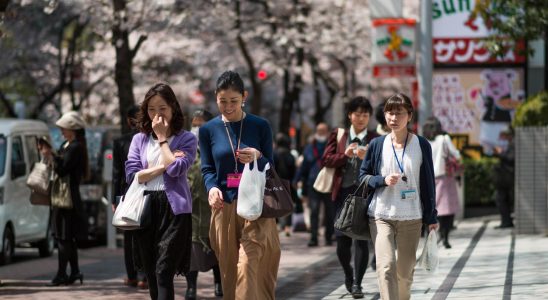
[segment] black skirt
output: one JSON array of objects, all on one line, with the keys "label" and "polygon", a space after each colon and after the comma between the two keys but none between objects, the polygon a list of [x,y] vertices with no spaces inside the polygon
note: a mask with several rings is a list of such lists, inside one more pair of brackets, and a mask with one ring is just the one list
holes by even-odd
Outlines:
[{"label": "black skirt", "polygon": [[150,207],[149,214],[150,221],[147,227],[134,232],[134,239],[139,250],[136,260],[137,268],[146,272],[161,273],[185,274],[189,271],[191,252],[192,226],[191,214],[189,213],[174,215],[166,195],[165,191],[146,191],[144,195],[149,195]]}]

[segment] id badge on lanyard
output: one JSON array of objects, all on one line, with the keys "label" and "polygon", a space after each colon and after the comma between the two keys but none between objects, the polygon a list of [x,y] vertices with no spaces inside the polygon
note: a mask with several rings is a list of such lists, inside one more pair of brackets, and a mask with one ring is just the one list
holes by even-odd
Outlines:
[{"label": "id badge on lanyard", "polygon": [[227,174],[227,187],[230,188],[238,188],[239,186],[242,174],[243,173],[231,173]]},{"label": "id badge on lanyard", "polygon": [[230,188],[238,188],[241,180],[242,174],[243,173],[239,173],[237,168],[238,162],[236,153],[239,151],[242,134],[243,122],[243,116],[244,118],[243,114],[242,117],[240,127],[240,135],[239,133],[237,148],[235,149],[230,136],[226,122],[224,122],[224,124],[228,139],[231,147],[232,153],[234,157],[235,168],[234,173],[231,173],[227,174],[227,187]]}]

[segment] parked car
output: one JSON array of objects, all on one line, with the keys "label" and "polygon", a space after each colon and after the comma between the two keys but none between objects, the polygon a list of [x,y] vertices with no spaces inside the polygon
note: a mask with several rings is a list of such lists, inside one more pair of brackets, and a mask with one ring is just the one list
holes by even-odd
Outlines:
[{"label": "parked car", "polygon": [[[103,178],[103,159],[106,150],[112,149],[112,141],[121,135],[121,131],[119,127],[109,126],[98,126],[96,127],[90,127],[86,128],[86,138],[88,154],[89,158],[90,178],[80,184],[80,191],[85,211],[88,217],[89,239],[93,241],[106,242],[107,209],[111,209],[110,201],[106,199],[107,183]],[[53,145],[55,149],[59,148],[64,139],[58,127],[50,127],[49,129],[53,141]]]},{"label": "parked car", "polygon": [[25,246],[38,247],[40,256],[50,256],[54,249],[54,240],[50,232],[50,206],[30,205],[30,190],[26,184],[26,180],[35,162],[39,161],[40,157],[37,147],[37,139],[43,136],[50,137],[47,125],[40,121],[16,119],[0,119],[0,221],[1,239],[0,264],[6,264],[11,262],[16,246]]}]

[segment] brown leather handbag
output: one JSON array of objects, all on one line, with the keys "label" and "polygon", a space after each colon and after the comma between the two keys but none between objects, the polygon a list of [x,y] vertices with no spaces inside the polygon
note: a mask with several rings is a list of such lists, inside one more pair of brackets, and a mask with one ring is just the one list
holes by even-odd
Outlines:
[{"label": "brown leather handbag", "polygon": [[291,194],[290,185],[289,181],[280,178],[274,168],[271,166],[266,172],[266,178],[263,208],[261,216],[263,218],[280,218],[288,215],[294,211],[294,203]]}]

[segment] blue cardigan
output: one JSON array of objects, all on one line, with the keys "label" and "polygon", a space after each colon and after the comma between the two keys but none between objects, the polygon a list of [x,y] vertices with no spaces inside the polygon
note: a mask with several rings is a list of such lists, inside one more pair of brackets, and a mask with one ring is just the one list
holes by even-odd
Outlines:
[{"label": "blue cardigan", "polygon": [[[234,172],[234,157],[221,116],[217,116],[199,128],[199,143],[201,159],[201,169],[207,192],[212,188],[217,186],[223,193],[224,202],[231,203],[238,196],[238,188],[227,188],[227,174]],[[243,123],[241,142],[240,148],[252,147],[260,151],[264,156],[258,159],[259,168],[261,172],[268,161],[273,166],[273,141],[271,128],[267,120],[251,114],[246,114]],[[238,122],[229,122],[229,131],[235,148],[236,146],[241,124],[239,120]],[[238,162],[237,167],[239,172],[243,172],[244,164]]]},{"label": "blue cardigan", "polygon": [[[424,224],[437,224],[437,217],[435,189],[435,180],[432,157],[432,152],[430,142],[426,139],[417,135],[423,157],[420,169],[420,198],[422,205],[423,216],[422,219]],[[359,178],[360,182],[364,179],[366,175],[373,175],[369,181],[369,186],[372,190],[369,194],[368,199],[368,203],[370,203],[374,194],[374,190],[378,188],[383,188],[386,186],[385,181],[385,177],[381,175],[381,169],[383,145],[386,135],[376,138],[371,141],[366,156],[361,165]]]}]

